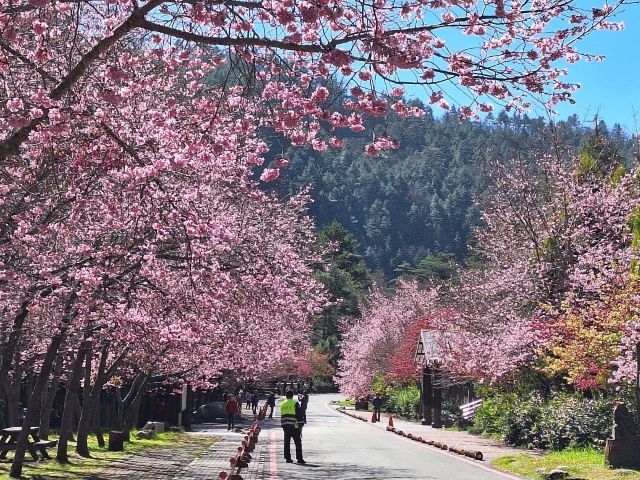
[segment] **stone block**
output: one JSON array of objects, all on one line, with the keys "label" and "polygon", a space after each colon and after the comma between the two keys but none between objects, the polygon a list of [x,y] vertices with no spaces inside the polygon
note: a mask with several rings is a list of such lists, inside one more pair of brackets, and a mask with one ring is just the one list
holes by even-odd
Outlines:
[{"label": "stone block", "polygon": [[605,461],[613,468],[623,468],[640,469],[640,437],[635,435],[633,436],[622,440],[607,439],[605,446]]}]

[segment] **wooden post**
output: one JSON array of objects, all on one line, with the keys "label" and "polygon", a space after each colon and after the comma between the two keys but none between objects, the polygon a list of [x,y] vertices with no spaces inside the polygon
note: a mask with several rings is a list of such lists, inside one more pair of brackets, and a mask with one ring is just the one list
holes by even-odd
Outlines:
[{"label": "wooden post", "polygon": [[125,438],[125,431],[110,431],[108,437],[108,451],[120,451],[124,450],[124,446],[123,446]]},{"label": "wooden post", "polygon": [[433,368],[433,415],[432,428],[442,428],[442,388],[438,384],[439,369],[436,365]]},{"label": "wooden post", "polygon": [[185,431],[191,431],[192,427],[192,414],[194,402],[193,401],[193,393],[190,382],[187,382],[187,386],[186,393],[187,394],[186,401],[186,408],[184,413],[183,424],[184,422]]},{"label": "wooden post", "polygon": [[422,381],[422,419],[421,423],[424,425],[430,425],[433,421],[432,417],[433,403],[433,391],[432,372],[429,366],[423,368]]}]

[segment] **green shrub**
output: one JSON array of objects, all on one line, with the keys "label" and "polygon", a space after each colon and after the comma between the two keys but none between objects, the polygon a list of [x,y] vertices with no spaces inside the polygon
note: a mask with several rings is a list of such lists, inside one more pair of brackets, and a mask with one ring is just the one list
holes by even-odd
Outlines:
[{"label": "green shrub", "polygon": [[556,450],[589,446],[602,447],[611,430],[612,406],[610,402],[604,399],[590,399],[575,395],[559,393],[545,399],[536,393],[520,399],[511,394],[497,395],[485,399],[483,405],[477,410],[473,425],[469,430],[475,433],[482,433],[500,437],[509,445]]},{"label": "green shrub", "polygon": [[516,395],[508,394],[503,395],[495,395],[490,397],[484,398],[483,403],[476,411],[473,423],[469,430],[471,433],[483,434],[491,436],[498,436],[502,438],[506,429],[507,416],[517,403]]},{"label": "green shrub", "polygon": [[406,418],[413,419],[419,419],[420,389],[414,385],[412,386],[403,387],[392,389],[387,399],[384,408],[388,411],[394,412]]},{"label": "green shrub", "polygon": [[539,422],[539,443],[535,446],[555,450],[589,446],[604,447],[605,439],[611,434],[612,418],[612,405],[604,399],[586,399],[573,396],[563,395],[554,398],[544,405]]},{"label": "green shrub", "polygon": [[462,417],[459,405],[456,401],[448,401],[446,400],[442,402],[442,410],[441,414],[442,418],[442,424],[446,427],[457,426],[459,427],[468,426],[468,422],[465,426],[465,421]]},{"label": "green shrub", "polygon": [[535,395],[527,401],[521,402],[514,406],[506,415],[503,436],[504,441],[509,445],[531,447],[538,446],[539,440],[539,425],[543,403],[541,397]]}]

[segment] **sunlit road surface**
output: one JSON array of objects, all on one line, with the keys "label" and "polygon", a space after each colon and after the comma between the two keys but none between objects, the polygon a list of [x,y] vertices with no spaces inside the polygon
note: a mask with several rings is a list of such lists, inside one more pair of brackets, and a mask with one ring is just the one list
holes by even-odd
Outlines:
[{"label": "sunlit road surface", "polygon": [[[520,480],[521,477],[505,474],[491,469],[485,463],[452,454],[393,434],[371,424],[354,419],[337,412],[328,406],[329,401],[343,397],[333,394],[311,395],[307,412],[308,423],[303,430],[303,451],[306,465],[290,464],[285,463],[283,452],[283,435],[279,425],[278,407],[276,407],[276,418],[262,421],[261,443],[265,441],[267,446],[261,480],[322,480],[337,479],[341,480],[404,479],[447,480]],[[295,449],[292,441],[291,450],[295,461]]]}]

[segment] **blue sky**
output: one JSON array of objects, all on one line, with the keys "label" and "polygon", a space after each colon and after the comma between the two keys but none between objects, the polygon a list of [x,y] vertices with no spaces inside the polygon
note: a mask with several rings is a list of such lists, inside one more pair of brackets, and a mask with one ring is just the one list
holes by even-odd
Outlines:
[{"label": "blue sky", "polygon": [[[611,31],[603,30],[595,31],[575,45],[581,53],[606,56],[603,61],[579,62],[567,65],[568,76],[562,78],[563,81],[581,84],[581,88],[573,94],[574,104],[564,102],[556,106],[557,115],[552,118],[562,120],[573,114],[577,115],[583,126],[593,126],[594,117],[604,120],[609,127],[618,122],[628,134],[640,134],[640,0],[627,0],[635,3],[620,8],[609,21],[624,22],[625,28],[621,31]],[[445,97],[453,106],[468,103],[470,99],[454,89],[445,87]],[[448,45],[454,45],[456,50],[468,38],[459,31],[445,37]],[[426,101],[430,92],[417,88],[407,87],[408,98],[415,98]],[[549,118],[548,114],[539,102],[534,101],[529,116]],[[495,113],[502,109],[495,101],[487,100],[497,106]],[[594,6],[599,4],[599,0],[587,0]],[[437,107],[433,109],[436,115],[441,113]],[[466,39],[461,41],[461,36]]]},{"label": "blue sky", "polygon": [[[568,80],[583,85],[574,95],[576,104],[565,104],[557,108],[560,119],[575,113],[584,124],[588,125],[596,114],[610,126],[619,122],[628,133],[640,133],[640,5],[628,5],[616,17],[616,21],[624,21],[625,29],[619,32],[597,31],[578,44],[578,49],[585,53],[597,54],[607,56],[602,62],[581,62],[569,65]],[[532,113],[544,115],[542,111]]]}]

